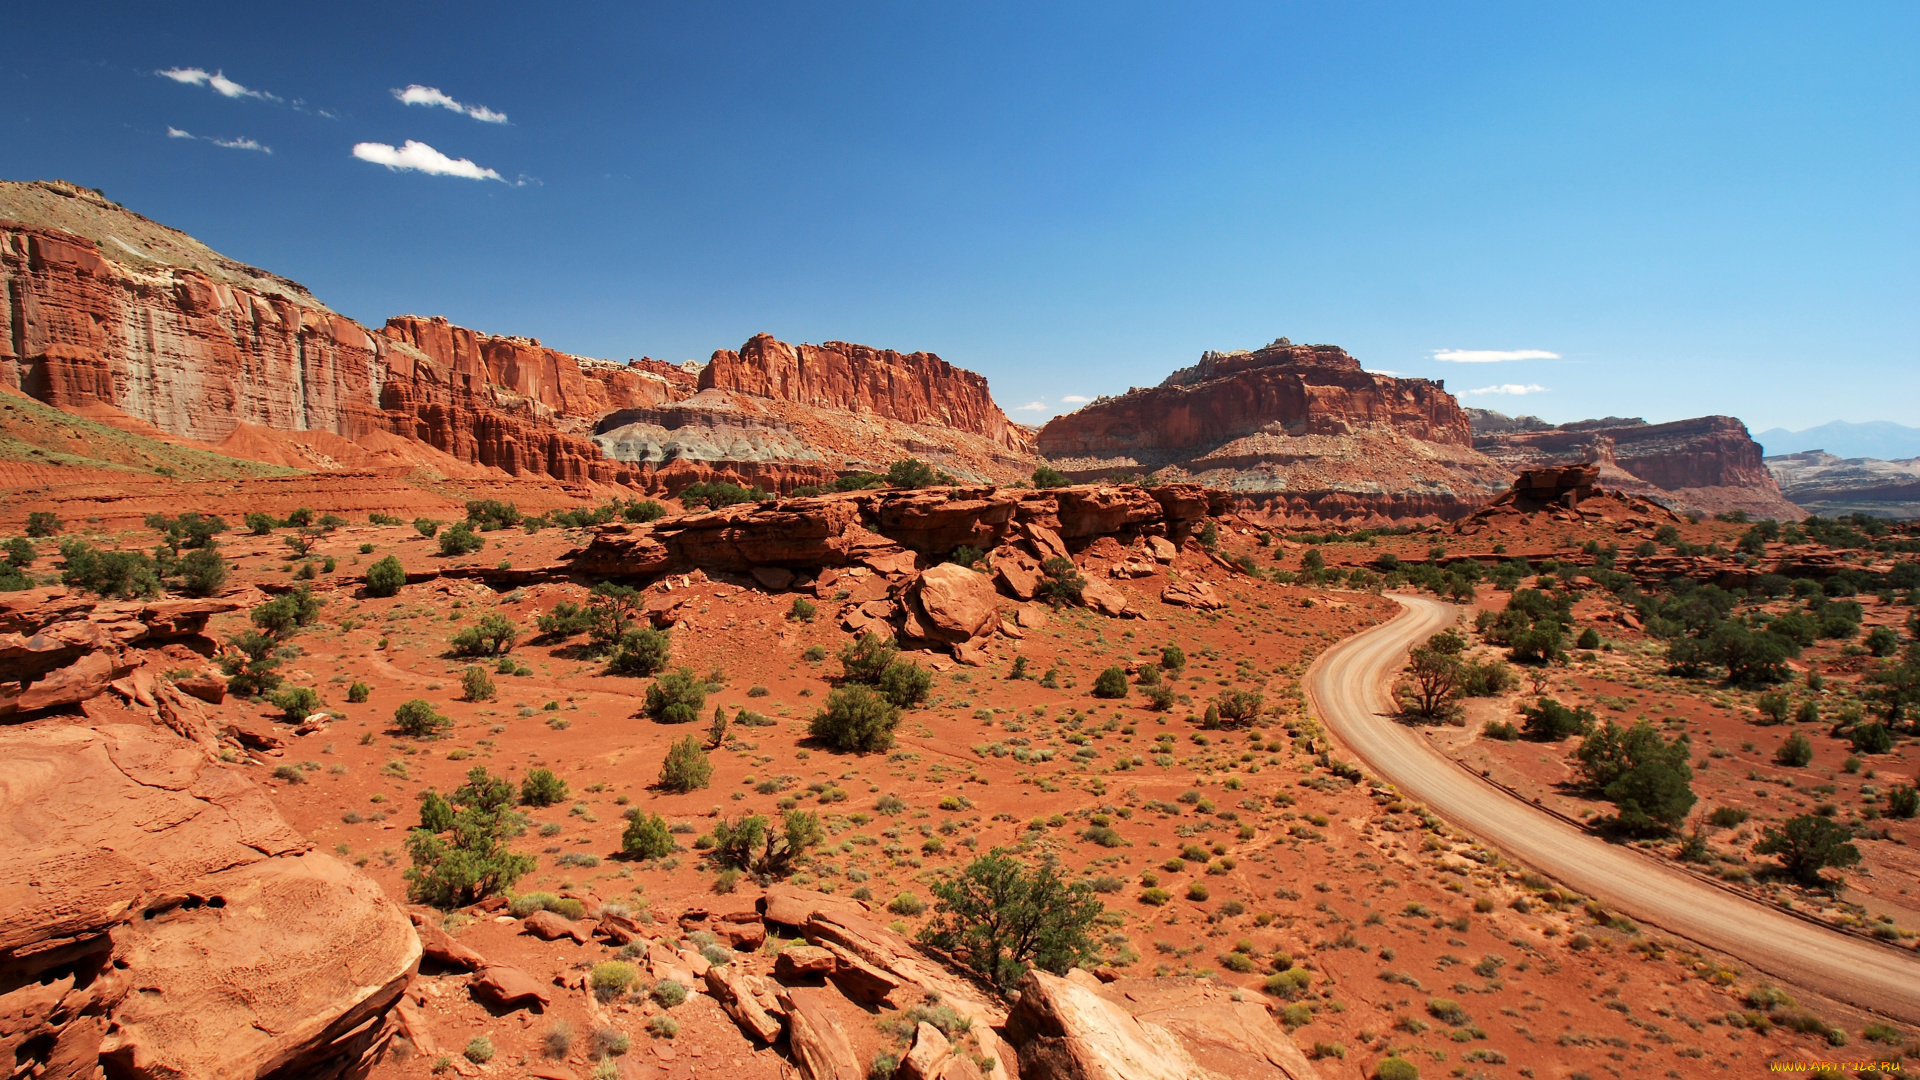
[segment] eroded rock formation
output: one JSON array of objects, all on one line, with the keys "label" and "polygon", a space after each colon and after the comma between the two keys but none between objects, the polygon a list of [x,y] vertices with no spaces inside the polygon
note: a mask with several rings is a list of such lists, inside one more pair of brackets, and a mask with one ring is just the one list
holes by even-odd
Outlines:
[{"label": "eroded rock formation", "polygon": [[1372,374],[1337,346],[1296,346],[1284,338],[1253,352],[1205,353],[1197,366],[1177,371],[1159,386],[1100,400],[1049,422],[1040,432],[1036,449],[1056,467],[1076,478],[1147,472],[1224,488],[1276,516],[1291,518],[1408,518],[1461,516],[1505,486],[1506,473],[1473,449],[1470,423],[1455,399],[1438,382]]},{"label": "eroded rock formation", "polygon": [[1920,458],[1893,461],[1868,458],[1841,458],[1819,450],[1765,458],[1766,465],[1780,486],[1783,496],[1809,512],[1825,516],[1839,516],[1856,512],[1901,519],[1920,518]]},{"label": "eroded rock formation", "polygon": [[0,1027],[0,1050],[19,1075],[90,1078],[104,1065],[113,1076],[151,1078],[342,1075],[378,1049],[387,1033],[383,1019],[416,969],[422,949],[407,916],[369,878],[325,855],[313,852],[251,781],[212,762],[202,748],[152,726],[38,723],[0,729],[0,851]]},{"label": "eroded rock formation", "polygon": [[1795,519],[1805,515],[1784,497],[1742,421],[1731,416],[1710,416],[1659,424],[1617,417],[1552,426],[1531,417],[1512,417],[1474,409],[1475,447],[1511,469],[1590,463],[1599,467],[1599,482],[1608,489],[1646,497],[1677,509],[1711,514],[1741,509],[1756,517]]}]

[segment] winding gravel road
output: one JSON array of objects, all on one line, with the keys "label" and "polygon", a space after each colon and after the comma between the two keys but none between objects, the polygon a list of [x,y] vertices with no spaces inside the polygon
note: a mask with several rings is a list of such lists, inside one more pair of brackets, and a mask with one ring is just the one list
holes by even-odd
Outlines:
[{"label": "winding gravel road", "polygon": [[1770,975],[1909,1022],[1920,1022],[1920,960],[1912,953],[1821,927],[1706,883],[1626,847],[1608,843],[1483,782],[1440,753],[1416,730],[1391,716],[1390,689],[1410,646],[1456,621],[1457,608],[1428,598],[1394,595],[1406,610],[1393,620],[1341,642],[1317,660],[1305,678],[1307,694],[1330,732],[1378,775],[1449,822],[1516,859],[1640,921],[1730,955]]}]

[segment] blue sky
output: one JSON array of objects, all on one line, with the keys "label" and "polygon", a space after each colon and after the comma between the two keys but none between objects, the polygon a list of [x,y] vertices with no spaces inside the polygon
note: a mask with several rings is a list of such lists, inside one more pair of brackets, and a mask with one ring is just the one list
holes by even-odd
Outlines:
[{"label": "blue sky", "polygon": [[[1761,428],[1876,418],[1920,425],[1920,7],[1907,4],[1799,5],[1290,4],[1042,7],[1034,5],[334,5],[329,9],[210,4],[26,7],[9,13],[11,48],[0,54],[0,177],[73,179],[244,260],[304,282],[332,306],[372,325],[409,311],[601,357],[699,358],[757,333],[930,351],[985,374],[1010,415],[1033,423],[1087,396],[1153,383],[1207,349],[1255,347],[1278,336],[1343,345],[1371,368],[1444,379],[1465,403],[1564,420],[1615,413],[1663,420],[1723,411]],[[1447,362],[1446,352],[1554,354],[1494,362]]]}]

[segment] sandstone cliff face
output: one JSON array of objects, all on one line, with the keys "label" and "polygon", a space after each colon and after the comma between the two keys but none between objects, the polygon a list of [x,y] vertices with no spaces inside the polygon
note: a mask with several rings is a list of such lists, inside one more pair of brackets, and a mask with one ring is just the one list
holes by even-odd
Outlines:
[{"label": "sandstone cliff face", "polygon": [[1158,387],[1131,390],[1051,421],[1039,433],[1036,449],[1059,469],[1078,478],[1144,471],[1226,487],[1271,514],[1287,518],[1458,517],[1506,487],[1507,473],[1473,449],[1470,421],[1455,399],[1438,382],[1373,375],[1335,345],[1297,346],[1283,338],[1257,351],[1205,354],[1198,365],[1177,371]]},{"label": "sandstone cliff face", "polygon": [[984,437],[1005,448],[1025,452],[1031,449],[1026,431],[1012,424],[991,398],[984,376],[955,367],[931,353],[902,353],[841,342],[794,346],[760,333],[738,350],[717,350],[700,376],[700,388],[727,390],[809,406],[877,415],[911,424],[942,426]]},{"label": "sandstone cliff face", "polygon": [[1854,513],[1902,519],[1920,518],[1920,458],[1901,460],[1882,460],[1870,458],[1841,458],[1820,450],[1765,458],[1765,462],[1786,497],[1796,505],[1821,516],[1837,516]]},{"label": "sandstone cliff face", "polygon": [[1643,496],[1676,508],[1711,513],[1740,510],[1762,517],[1793,519],[1804,515],[1782,495],[1743,422],[1731,416],[1709,416],[1661,424],[1617,418],[1555,426],[1523,425],[1532,430],[1511,430],[1518,425],[1477,420],[1476,448],[1514,469],[1591,462],[1600,466],[1602,487]]}]

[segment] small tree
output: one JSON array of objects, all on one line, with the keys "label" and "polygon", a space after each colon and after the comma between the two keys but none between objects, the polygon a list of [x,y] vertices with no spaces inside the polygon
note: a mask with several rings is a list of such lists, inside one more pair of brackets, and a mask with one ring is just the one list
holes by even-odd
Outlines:
[{"label": "small tree", "polygon": [[882,695],[864,685],[850,684],[834,689],[830,694],[826,706],[812,718],[809,729],[812,736],[838,749],[862,752],[884,751],[892,746],[894,729],[900,719],[900,710]]},{"label": "small tree", "polygon": [[764,879],[783,876],[791,872],[796,861],[808,850],[824,841],[825,833],[815,813],[795,810],[783,813],[780,831],[775,831],[765,816],[749,814],[736,823],[722,819],[713,828],[714,845],[711,857],[718,866],[746,871]]},{"label": "small tree", "polygon": [[927,488],[942,482],[951,482],[951,478],[940,473],[927,463],[911,458],[893,462],[886,475],[888,485],[896,488],[909,489]]},{"label": "small tree", "polygon": [[390,597],[396,595],[406,583],[406,573],[403,566],[395,556],[389,555],[374,563],[367,572],[365,580],[368,595],[375,597]]},{"label": "small tree", "polygon": [[669,632],[648,627],[633,627],[623,632],[608,663],[608,673],[641,677],[651,676],[665,669],[671,658],[671,642]]},{"label": "small tree", "polygon": [[1130,692],[1125,669],[1117,665],[1106,668],[1097,676],[1092,690],[1093,696],[1105,699],[1122,699]]},{"label": "small tree", "polygon": [[1001,848],[974,860],[956,879],[935,882],[931,887],[937,901],[935,917],[920,933],[921,942],[947,952],[1006,993],[1034,965],[1058,975],[1097,956],[1092,931],[1104,909],[1088,882],[1067,883],[1050,864],[1030,872]]},{"label": "small tree", "polygon": [[1178,645],[1167,645],[1161,649],[1160,665],[1163,670],[1176,674],[1184,669],[1188,660],[1183,650]]},{"label": "small tree", "polygon": [[491,613],[484,616],[476,623],[462,629],[455,634],[450,643],[454,654],[462,656],[498,656],[511,652],[517,638],[517,631],[511,620],[497,613]]},{"label": "small tree", "polygon": [[[444,831],[422,827],[411,832],[406,845],[414,865],[406,873],[410,898],[443,907],[465,906],[510,887],[538,864],[534,858],[509,851],[503,842],[515,827],[510,815],[514,792],[510,781],[490,776],[483,766],[470,769],[466,783],[446,801],[453,812]],[[441,822],[427,822],[426,807],[423,802],[423,827]]]},{"label": "small tree", "polygon": [[566,799],[569,793],[569,786],[566,781],[547,768],[533,768],[523,780],[520,789],[520,801],[522,805],[541,807],[551,806]]},{"label": "small tree", "polygon": [[423,538],[434,539],[442,523],[437,520],[424,517],[417,517],[413,523],[415,529]]},{"label": "small tree", "polygon": [[308,586],[302,585],[294,591],[254,607],[250,613],[250,621],[258,628],[280,641],[284,641],[298,631],[316,622],[322,601],[313,595]]},{"label": "small tree", "polygon": [[589,631],[591,652],[598,655],[614,650],[627,632],[638,620],[644,608],[644,594],[634,587],[603,582],[593,587],[589,596],[588,606],[591,616]]},{"label": "small tree", "polygon": [[430,702],[423,699],[410,699],[396,708],[394,718],[396,728],[405,735],[423,739],[436,739],[453,726],[453,721],[435,710]]},{"label": "small tree", "polygon": [[1664,832],[1679,826],[1697,799],[1690,787],[1689,743],[1684,735],[1668,742],[1645,720],[1623,729],[1611,721],[1587,737],[1577,752],[1579,767],[1588,782],[1618,807],[1616,822],[1632,832]]},{"label": "small tree", "polygon": [[228,678],[228,690],[236,696],[247,697],[271,691],[278,687],[281,678],[275,670],[288,654],[277,639],[256,630],[246,630],[227,639],[236,652],[221,656],[218,662]]},{"label": "small tree", "polygon": [[683,793],[709,786],[712,773],[712,766],[703,748],[694,736],[690,735],[672,744],[663,762],[658,781],[659,788],[670,792]]},{"label": "small tree", "polygon": [[724,744],[727,735],[728,721],[723,707],[717,705],[709,726],[708,737],[710,746],[717,749]]},{"label": "small tree", "polygon": [[567,638],[591,630],[595,618],[588,606],[559,600],[548,614],[538,616],[536,622],[541,637],[556,640]]},{"label": "small tree", "polygon": [[1260,693],[1243,689],[1229,689],[1221,692],[1215,699],[1213,705],[1217,713],[1218,721],[1226,723],[1247,723],[1257,718],[1263,707],[1263,697]]},{"label": "small tree", "polygon": [[200,597],[212,596],[225,587],[230,575],[229,563],[210,541],[207,546],[187,553],[178,563],[176,568],[184,591],[193,596]]},{"label": "small tree", "polygon": [[371,688],[367,683],[355,681],[350,684],[348,692],[348,703],[364,703],[370,698]]},{"label": "small tree", "polygon": [[1071,480],[1062,473],[1044,464],[1035,469],[1032,475],[1032,485],[1038,489],[1048,489],[1069,486]]},{"label": "small tree", "polygon": [[25,536],[32,538],[44,538],[57,535],[62,532],[64,524],[52,511],[33,511],[28,513],[25,525]]},{"label": "small tree", "polygon": [[465,522],[458,522],[440,533],[438,540],[440,554],[444,556],[456,556],[474,553],[484,548],[486,541],[480,536]]},{"label": "small tree", "polygon": [[842,668],[845,681],[870,685],[878,683],[887,668],[895,662],[898,652],[891,638],[866,631],[854,642],[842,648],[838,656]]},{"label": "small tree", "polygon": [[1038,595],[1057,608],[1068,604],[1077,605],[1083,603],[1083,593],[1087,583],[1070,559],[1056,556],[1043,561],[1042,570],[1046,577],[1039,583]]},{"label": "small tree", "polygon": [[1412,649],[1408,671],[1408,692],[1405,700],[1407,711],[1414,716],[1430,721],[1444,720],[1455,711],[1463,680],[1462,664],[1455,656],[1429,646]]},{"label": "small tree", "polygon": [[675,671],[662,674],[647,688],[643,709],[650,718],[663,723],[690,723],[696,721],[703,710],[706,696],[706,681],[696,677],[692,668],[682,667]]},{"label": "small tree", "polygon": [[659,859],[671,854],[676,848],[668,825],[659,814],[645,815],[636,810],[630,812],[627,825],[622,836],[622,852],[630,857],[640,859]]},{"label": "small tree", "polygon": [[1803,884],[1817,886],[1825,884],[1820,872],[1827,867],[1844,868],[1858,863],[1862,857],[1858,849],[1851,841],[1853,834],[1849,828],[1823,816],[1810,814],[1789,819],[1781,829],[1766,828],[1755,853],[1777,855],[1784,871]]}]

